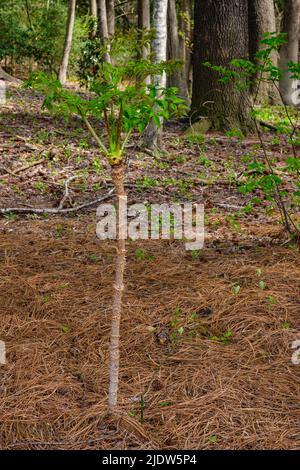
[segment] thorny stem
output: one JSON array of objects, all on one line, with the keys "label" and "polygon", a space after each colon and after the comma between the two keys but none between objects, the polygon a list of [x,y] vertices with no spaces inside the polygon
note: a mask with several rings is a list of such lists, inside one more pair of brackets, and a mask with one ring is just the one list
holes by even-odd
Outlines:
[{"label": "thorny stem", "polygon": [[110,349],[110,364],[109,368],[110,372],[108,407],[109,412],[113,412],[117,405],[119,374],[119,363],[120,351],[119,347],[120,333],[120,326],[122,306],[122,298],[124,287],[124,274],[126,262],[126,253],[125,240],[121,232],[122,230],[120,216],[120,209],[121,201],[125,199],[126,195],[124,187],[124,166],[122,162],[121,164],[112,166],[112,178],[115,189],[116,199],[117,225],[117,250],[115,276],[114,291],[111,326]]}]

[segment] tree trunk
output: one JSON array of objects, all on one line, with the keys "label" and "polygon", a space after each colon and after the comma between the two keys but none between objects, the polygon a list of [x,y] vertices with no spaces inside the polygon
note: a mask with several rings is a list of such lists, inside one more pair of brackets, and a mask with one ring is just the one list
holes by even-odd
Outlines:
[{"label": "tree trunk", "polygon": [[193,86],[192,109],[194,117],[207,117],[214,128],[223,130],[236,128],[246,132],[253,129],[253,124],[250,114],[250,93],[237,90],[236,84],[232,81],[220,83],[220,74],[203,65],[204,61],[219,66],[228,66],[231,60],[238,58],[248,58],[249,43],[248,38],[248,0],[195,0],[195,20],[193,69],[194,75]]},{"label": "tree trunk", "polygon": [[294,82],[290,77],[288,70],[288,62],[292,61],[298,64],[299,44],[299,36],[300,14],[300,0],[285,0],[284,5],[282,24],[282,32],[287,33],[286,39],[288,43],[281,47],[280,54],[280,69],[282,74],[282,78],[279,85],[282,98],[285,104],[290,105],[296,105],[294,97],[296,91],[294,88]]},{"label": "tree trunk", "polygon": [[90,10],[89,12],[93,22],[92,25],[90,34],[90,38],[93,39],[96,37],[97,31],[97,0],[90,0]]},{"label": "tree trunk", "polygon": [[[153,42],[153,48],[154,62],[159,63],[167,60],[167,18],[168,0],[154,0],[153,18],[153,22],[155,33],[155,38]],[[153,121],[147,127],[144,136],[144,145],[148,148],[153,148],[159,146],[162,130],[163,121],[161,118],[161,126],[159,130]],[[166,88],[166,74],[164,73],[161,75],[154,77],[154,83],[160,88]]]},{"label": "tree trunk", "polygon": [[98,8],[99,28],[100,38],[102,39],[103,43],[106,43],[108,39],[109,34],[108,33],[108,22],[107,17],[106,0],[98,0]]},{"label": "tree trunk", "polygon": [[108,406],[110,412],[114,411],[117,405],[119,374],[119,367],[120,349],[119,345],[120,335],[120,327],[122,307],[122,298],[124,287],[124,276],[126,261],[126,252],[125,241],[122,236],[119,215],[119,210],[122,198],[126,197],[124,186],[124,169],[123,164],[112,166],[112,180],[114,185],[116,197],[117,225],[117,249],[115,275],[114,293],[112,313],[110,345],[110,362],[109,366],[110,374]]},{"label": "tree trunk", "polygon": [[179,29],[180,35],[179,39],[181,44],[181,47],[184,52],[185,68],[185,77],[187,85],[188,94],[190,95],[191,89],[192,63],[192,53],[191,55],[193,41],[192,36],[192,2],[189,0],[180,0],[179,3],[180,10],[179,23]]},{"label": "tree trunk", "polygon": [[[150,29],[150,0],[138,0],[138,6],[137,4],[138,14],[138,29],[140,30],[149,31]],[[144,46],[142,50],[142,57],[143,59],[147,59],[149,54],[149,48],[145,46]]]},{"label": "tree trunk", "polygon": [[169,0],[168,7],[168,32],[169,30],[168,39],[168,58],[171,60],[182,60],[183,64],[180,68],[171,73],[168,80],[168,85],[172,87],[176,87],[178,90],[178,96],[185,99],[187,103],[189,99],[188,94],[188,86],[185,73],[185,44],[180,39],[179,33],[177,13],[176,4],[176,0]]},{"label": "tree trunk", "polygon": [[66,28],[66,32],[64,48],[62,60],[59,72],[59,80],[63,86],[66,82],[67,72],[69,60],[69,57],[72,45],[73,32],[74,26],[75,16],[76,0],[69,0],[68,15]]},{"label": "tree trunk", "polygon": [[[260,44],[264,33],[271,32],[276,32],[276,21],[274,0],[249,0],[249,55],[251,61],[255,62],[255,54],[266,47]],[[272,104],[279,103],[280,101],[277,91],[271,83],[263,82],[260,86],[258,94],[257,95],[257,90],[253,89],[253,93],[257,96],[257,101],[263,104],[268,104],[271,102]],[[271,57],[274,66],[278,67],[278,55],[275,51]]]},{"label": "tree trunk", "polygon": [[107,20],[108,32],[109,36],[113,36],[115,32],[115,0],[106,0],[107,12]]},{"label": "tree trunk", "polygon": [[[99,29],[100,37],[102,40],[103,45],[108,47],[109,46],[108,41],[109,40],[108,23],[107,15],[106,0],[98,0],[98,9]],[[104,60],[107,62],[111,62],[110,57],[109,50],[104,56]]]}]

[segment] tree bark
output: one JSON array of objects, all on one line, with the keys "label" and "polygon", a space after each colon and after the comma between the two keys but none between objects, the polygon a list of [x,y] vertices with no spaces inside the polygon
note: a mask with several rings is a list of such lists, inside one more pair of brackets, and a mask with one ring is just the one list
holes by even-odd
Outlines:
[{"label": "tree bark", "polygon": [[282,98],[285,104],[290,105],[295,105],[295,101],[293,98],[296,90],[293,88],[294,82],[290,77],[288,70],[288,62],[291,61],[298,63],[299,45],[300,10],[300,0],[285,0],[282,21],[282,32],[287,33],[286,39],[287,43],[280,48],[280,69],[282,74],[282,78],[280,81],[279,86]]},{"label": "tree bark", "polygon": [[119,210],[122,198],[126,197],[124,186],[124,169],[123,164],[112,166],[112,180],[114,185],[116,197],[117,225],[117,249],[115,275],[114,293],[112,313],[110,345],[110,363],[109,365],[110,375],[108,405],[109,412],[113,412],[117,405],[119,378],[120,344],[120,327],[122,307],[122,299],[124,287],[124,275],[126,263],[126,252],[125,241],[121,235],[121,229],[119,215]]},{"label": "tree bark", "polygon": [[[150,0],[138,0],[137,8],[138,12],[138,29],[142,31],[149,31],[150,29]],[[143,59],[147,59],[149,54],[149,48],[145,46],[143,46],[142,51],[142,57]]]},{"label": "tree bark", "polygon": [[3,69],[0,65],[0,79],[14,83],[22,84],[22,80],[18,79],[19,78],[14,77],[3,70]]},{"label": "tree bark", "polygon": [[68,65],[69,63],[69,57],[72,45],[73,32],[74,28],[75,14],[76,4],[76,0],[69,0],[68,15],[66,29],[66,33],[62,60],[59,72],[59,80],[63,86],[66,82]]},{"label": "tree bark", "polygon": [[[153,47],[154,63],[159,63],[167,60],[167,18],[168,0],[154,0],[153,18],[153,22],[155,33],[155,38],[153,42]],[[153,121],[147,127],[144,136],[144,145],[148,148],[152,148],[157,147],[160,143],[161,134],[162,132],[163,121],[161,118],[161,126],[159,130]],[[164,73],[154,77],[154,82],[158,88],[166,88],[166,74]]]},{"label": "tree bark", "polygon": [[185,68],[185,44],[180,39],[179,33],[177,12],[176,5],[176,0],[169,0],[168,7],[168,58],[171,60],[179,60],[183,61],[183,65],[177,70],[171,73],[168,80],[168,85],[172,87],[176,87],[178,90],[178,95],[182,98],[187,102],[189,101],[188,90],[188,84],[186,79]]},{"label": "tree bark", "polygon": [[111,62],[109,47],[109,33],[108,28],[107,9],[106,0],[98,0],[98,15],[99,29],[100,37],[104,46],[106,46],[107,50],[107,51],[104,56],[104,60],[107,62]]},{"label": "tree bark", "polygon": [[107,20],[108,32],[109,36],[113,36],[115,32],[115,0],[106,0],[107,16]]},{"label": "tree bark", "polygon": [[97,33],[97,0],[90,0],[90,11],[89,11],[91,18],[92,16],[93,23],[91,29],[90,38],[93,39],[96,37]]},{"label": "tree bark", "polygon": [[[266,47],[261,44],[261,42],[264,33],[271,32],[276,32],[276,21],[274,0],[249,0],[249,55],[251,61],[256,62],[255,54]],[[257,95],[257,90],[253,89],[253,93],[257,96],[257,102],[264,104],[275,104],[280,102],[280,98],[277,91],[274,87],[274,85],[266,82],[262,82]],[[278,67],[278,55],[276,51],[270,57],[274,66]]]},{"label": "tree bark", "polygon": [[248,58],[249,43],[248,36],[248,0],[237,0],[195,0],[194,62],[193,69],[194,75],[193,86],[192,109],[194,117],[207,117],[215,129],[225,130],[237,128],[245,132],[253,129],[253,124],[250,114],[251,103],[250,92],[238,90],[233,80],[225,83],[219,83],[220,75],[202,63],[207,62],[217,66],[228,66],[231,60],[238,58]]},{"label": "tree bark", "polygon": [[102,39],[103,43],[106,43],[109,35],[108,30],[107,10],[106,5],[106,0],[98,0],[98,8],[99,28],[100,38]]},{"label": "tree bark", "polygon": [[185,69],[185,77],[187,85],[188,94],[190,95],[191,89],[192,63],[192,53],[191,55],[193,38],[192,37],[192,2],[189,0],[180,0],[179,3],[180,10],[179,23],[180,41],[182,50],[184,51]]}]

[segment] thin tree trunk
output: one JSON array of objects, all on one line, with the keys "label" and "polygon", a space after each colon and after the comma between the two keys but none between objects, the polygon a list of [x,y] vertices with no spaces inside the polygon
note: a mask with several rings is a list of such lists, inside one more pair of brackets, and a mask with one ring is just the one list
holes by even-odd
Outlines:
[{"label": "thin tree trunk", "polygon": [[178,23],[176,4],[176,0],[169,0],[168,5],[168,32],[169,30],[168,39],[168,56],[170,60],[182,60],[183,64],[180,68],[171,73],[168,79],[168,85],[172,87],[176,87],[178,90],[178,96],[179,96],[187,101],[189,100],[187,83],[185,75],[185,44],[180,41]]},{"label": "thin tree trunk", "polygon": [[115,32],[115,0],[106,0],[107,14],[107,20],[108,32],[109,36],[113,36]]},{"label": "thin tree trunk", "polygon": [[195,0],[195,24],[193,69],[194,75],[192,104],[193,118],[205,117],[215,129],[223,130],[236,128],[246,132],[253,129],[253,122],[250,115],[251,105],[250,92],[238,90],[236,83],[232,80],[225,83],[220,83],[221,75],[203,64],[207,62],[213,65],[227,67],[233,59],[248,58],[249,45],[248,40],[248,0]]},{"label": "thin tree trunk", "polygon": [[[255,62],[255,54],[266,47],[260,43],[264,33],[272,32],[276,32],[276,21],[274,0],[249,0],[249,55],[251,61]],[[277,91],[272,84],[266,82],[262,82],[257,97],[258,102],[266,104],[270,102],[273,104],[281,102]],[[278,56],[277,52],[274,52],[271,57],[274,66],[278,67]],[[257,95],[257,90],[253,89],[253,93]]]},{"label": "thin tree trunk", "polygon": [[[167,18],[168,0],[154,0],[153,23],[156,36],[153,42],[153,48],[154,62],[159,63],[167,60]],[[161,119],[161,126],[159,130],[152,121],[147,127],[144,136],[144,145],[148,148],[152,148],[157,147],[160,143],[161,134],[162,134],[163,119]],[[154,77],[154,83],[160,88],[166,88],[166,74],[164,73],[161,75]]]},{"label": "thin tree trunk", "polygon": [[[101,40],[102,38],[103,45],[108,47],[109,49],[109,39],[108,24],[107,15],[106,0],[98,0],[98,12],[100,35]],[[105,61],[109,62],[111,61],[109,52],[107,52],[104,57]]]},{"label": "thin tree trunk", "polygon": [[90,38],[93,39],[96,37],[97,33],[97,0],[90,0],[90,10],[89,12],[93,22],[92,25],[90,34]]},{"label": "thin tree trunk", "polygon": [[280,69],[282,74],[282,78],[279,84],[280,90],[284,103],[288,105],[294,105],[295,103],[293,97],[295,93],[294,84],[288,71],[288,62],[292,61],[298,64],[299,44],[300,11],[300,0],[285,0],[282,21],[282,32],[287,33],[286,39],[288,43],[281,47],[280,54]]},{"label": "thin tree trunk", "polygon": [[110,362],[109,366],[110,374],[108,406],[110,412],[114,411],[117,405],[118,392],[119,374],[120,346],[119,348],[120,336],[120,327],[122,307],[122,299],[124,287],[124,275],[126,263],[126,252],[125,241],[121,234],[121,222],[119,218],[120,213],[119,212],[122,198],[126,197],[124,186],[124,169],[123,164],[112,166],[112,180],[115,188],[116,200],[117,222],[117,249],[115,275],[114,293],[112,313],[110,345]]},{"label": "thin tree trunk", "polygon": [[106,0],[98,0],[98,14],[99,22],[100,36],[104,44],[105,43],[106,43],[108,39],[108,24],[107,17]]},{"label": "thin tree trunk", "polygon": [[187,85],[188,94],[190,95],[191,89],[192,63],[192,56],[191,52],[192,48],[192,32],[191,28],[192,22],[192,1],[188,0],[180,0],[179,3],[180,8],[179,25],[180,39],[181,47],[184,52],[185,67],[185,78]]},{"label": "thin tree trunk", "polygon": [[[139,30],[148,31],[150,30],[150,0],[138,0],[138,6],[137,4],[138,14],[138,28]],[[145,46],[144,46],[142,50],[142,58],[145,59],[148,57],[149,53],[149,48]]]},{"label": "thin tree trunk", "polygon": [[59,72],[59,79],[63,86],[66,82],[70,51],[71,51],[73,34],[75,17],[76,0],[69,0],[68,15],[66,28],[66,32],[64,48],[62,60]]}]

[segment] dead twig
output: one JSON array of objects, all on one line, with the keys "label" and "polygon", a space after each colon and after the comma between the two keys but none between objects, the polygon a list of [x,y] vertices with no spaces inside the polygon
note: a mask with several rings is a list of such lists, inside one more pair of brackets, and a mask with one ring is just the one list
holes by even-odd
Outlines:
[{"label": "dead twig", "polygon": [[69,190],[69,183],[80,176],[76,175],[75,175],[70,177],[65,181],[64,186],[65,184],[65,189],[63,197],[60,202],[59,206],[58,207],[59,209],[63,209],[65,202],[68,200],[71,206],[73,206],[72,198],[71,198]]},{"label": "dead twig", "polygon": [[1,175],[1,178],[5,178],[11,176],[16,176],[20,173],[29,169],[35,166],[37,166],[45,162],[45,160],[43,157],[42,159],[35,161],[29,164],[16,169],[17,170],[12,171],[6,168],[5,169],[5,170],[7,173],[3,175]]}]

